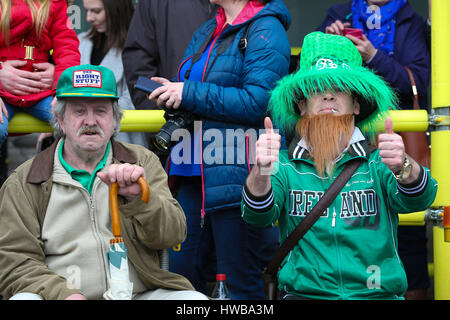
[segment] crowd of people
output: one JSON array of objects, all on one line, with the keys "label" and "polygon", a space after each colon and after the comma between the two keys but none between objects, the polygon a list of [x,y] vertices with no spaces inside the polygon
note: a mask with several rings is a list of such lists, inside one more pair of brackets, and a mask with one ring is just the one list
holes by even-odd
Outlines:
[{"label": "crowd of people", "polygon": [[[303,39],[299,65],[293,63],[287,32],[293,18],[282,0],[147,0],[134,4],[132,0],[82,0],[90,30],[77,35],[69,26],[66,0],[0,0],[0,146],[7,137],[9,119],[20,110],[52,124],[54,131],[39,138],[52,137],[52,144],[21,165],[7,178],[0,190],[0,296],[4,299],[102,299],[110,286],[118,285],[111,267],[109,241],[113,234],[109,190],[116,186],[128,276],[133,299],[208,299],[216,274],[225,274],[231,299],[253,300],[266,298],[262,273],[288,236],[300,224],[348,164],[358,161],[356,172],[283,261],[276,276],[282,299],[424,299],[430,283],[428,277],[425,228],[398,228],[398,214],[424,210],[432,204],[438,188],[428,169],[407,153],[403,138],[395,132],[386,111],[413,108],[410,72],[416,83],[421,108],[426,108],[431,68],[428,24],[411,8],[407,0],[354,0],[329,8],[321,25]],[[124,110],[164,109],[166,122],[159,133],[120,132],[120,123]],[[158,84],[152,92],[145,92],[134,87],[140,75]],[[141,201],[141,177],[149,181],[149,203]],[[169,250],[168,268],[162,266],[162,250]],[[375,121],[385,122],[385,132],[376,131]]]}]

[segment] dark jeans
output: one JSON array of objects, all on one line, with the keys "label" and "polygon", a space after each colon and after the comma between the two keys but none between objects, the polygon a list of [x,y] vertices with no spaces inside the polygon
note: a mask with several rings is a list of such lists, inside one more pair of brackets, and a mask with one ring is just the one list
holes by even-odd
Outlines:
[{"label": "dark jeans", "polygon": [[426,242],[427,244],[426,230],[426,226],[398,226],[398,248],[399,254],[404,266],[408,282],[408,290],[413,289],[425,289],[430,287],[430,281],[428,273],[427,251]]},{"label": "dark jeans", "polygon": [[215,273],[226,273],[226,283],[233,299],[265,299],[264,288],[261,274],[263,269],[272,258],[279,245],[279,233],[278,228],[255,228],[242,220],[240,207],[206,214],[204,227],[200,228],[200,213],[202,201],[201,184],[200,177],[183,178],[176,197],[183,209],[186,215],[188,231],[186,240],[181,245],[181,251],[171,250],[169,267],[170,271],[181,274],[188,278],[197,290],[206,294],[206,282],[215,280]]},{"label": "dark jeans", "polygon": [[51,109],[51,103],[53,99],[52,95],[41,100],[34,105],[30,107],[20,107],[14,106],[4,101],[5,106],[8,112],[8,118],[4,114],[3,117],[4,122],[0,124],[0,146],[2,146],[8,135],[8,130],[9,122],[17,112],[22,112],[27,113],[42,121],[50,122],[52,118]]}]

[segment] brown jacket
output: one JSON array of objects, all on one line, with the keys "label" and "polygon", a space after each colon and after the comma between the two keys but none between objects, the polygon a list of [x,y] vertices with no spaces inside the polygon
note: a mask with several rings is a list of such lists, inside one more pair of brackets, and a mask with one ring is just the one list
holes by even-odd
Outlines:
[{"label": "brown jacket", "polygon": [[[66,279],[48,269],[45,263],[46,259],[41,234],[44,218],[52,187],[53,160],[57,141],[52,146],[27,161],[14,171],[0,190],[0,295],[7,298],[20,292],[29,292],[39,294],[45,299],[63,299],[74,293],[81,293],[77,290],[67,288]],[[128,252],[128,259],[133,265],[142,281],[148,290],[163,288],[178,290],[193,290],[192,284],[182,276],[163,270],[159,267],[159,258],[157,250],[171,247],[183,241],[186,236],[186,223],[184,214],[179,204],[172,196],[167,185],[167,177],[156,156],[141,146],[125,144],[112,140],[113,163],[127,163],[136,164],[143,167],[150,186],[150,198],[147,205],[138,199],[127,204],[119,196],[122,233]],[[109,199],[105,199],[105,206]]]}]

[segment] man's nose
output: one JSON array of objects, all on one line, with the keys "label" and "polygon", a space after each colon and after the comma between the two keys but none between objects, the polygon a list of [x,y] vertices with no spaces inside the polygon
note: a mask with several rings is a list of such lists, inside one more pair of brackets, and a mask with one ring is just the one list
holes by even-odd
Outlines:
[{"label": "man's nose", "polygon": [[96,123],[96,119],[95,115],[93,111],[88,111],[84,119],[84,123],[87,125],[95,125]]},{"label": "man's nose", "polygon": [[334,94],[333,96],[330,92],[327,92],[322,95],[322,99],[325,101],[331,101],[335,100]]}]

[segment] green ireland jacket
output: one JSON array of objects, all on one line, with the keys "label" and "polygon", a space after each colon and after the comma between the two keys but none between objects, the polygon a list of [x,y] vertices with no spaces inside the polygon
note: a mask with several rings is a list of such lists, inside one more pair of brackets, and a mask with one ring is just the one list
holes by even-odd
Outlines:
[{"label": "green ireland jacket", "polygon": [[423,168],[419,177],[415,183],[408,185],[400,185],[386,165],[382,163],[378,148],[370,153],[368,143],[356,129],[348,148],[337,162],[332,177],[319,177],[307,151],[297,137],[288,149],[280,152],[279,166],[271,176],[272,189],[266,196],[254,197],[245,186],[241,206],[244,220],[250,224],[262,227],[272,226],[278,219],[282,243],[323,195],[351,158],[358,157],[365,158],[363,162],[329,207],[283,261],[278,276],[278,289],[287,293],[314,299],[401,299],[407,288],[407,281],[405,272],[397,251],[397,236],[398,214],[424,210],[430,206],[436,196],[437,184],[427,168]]}]

